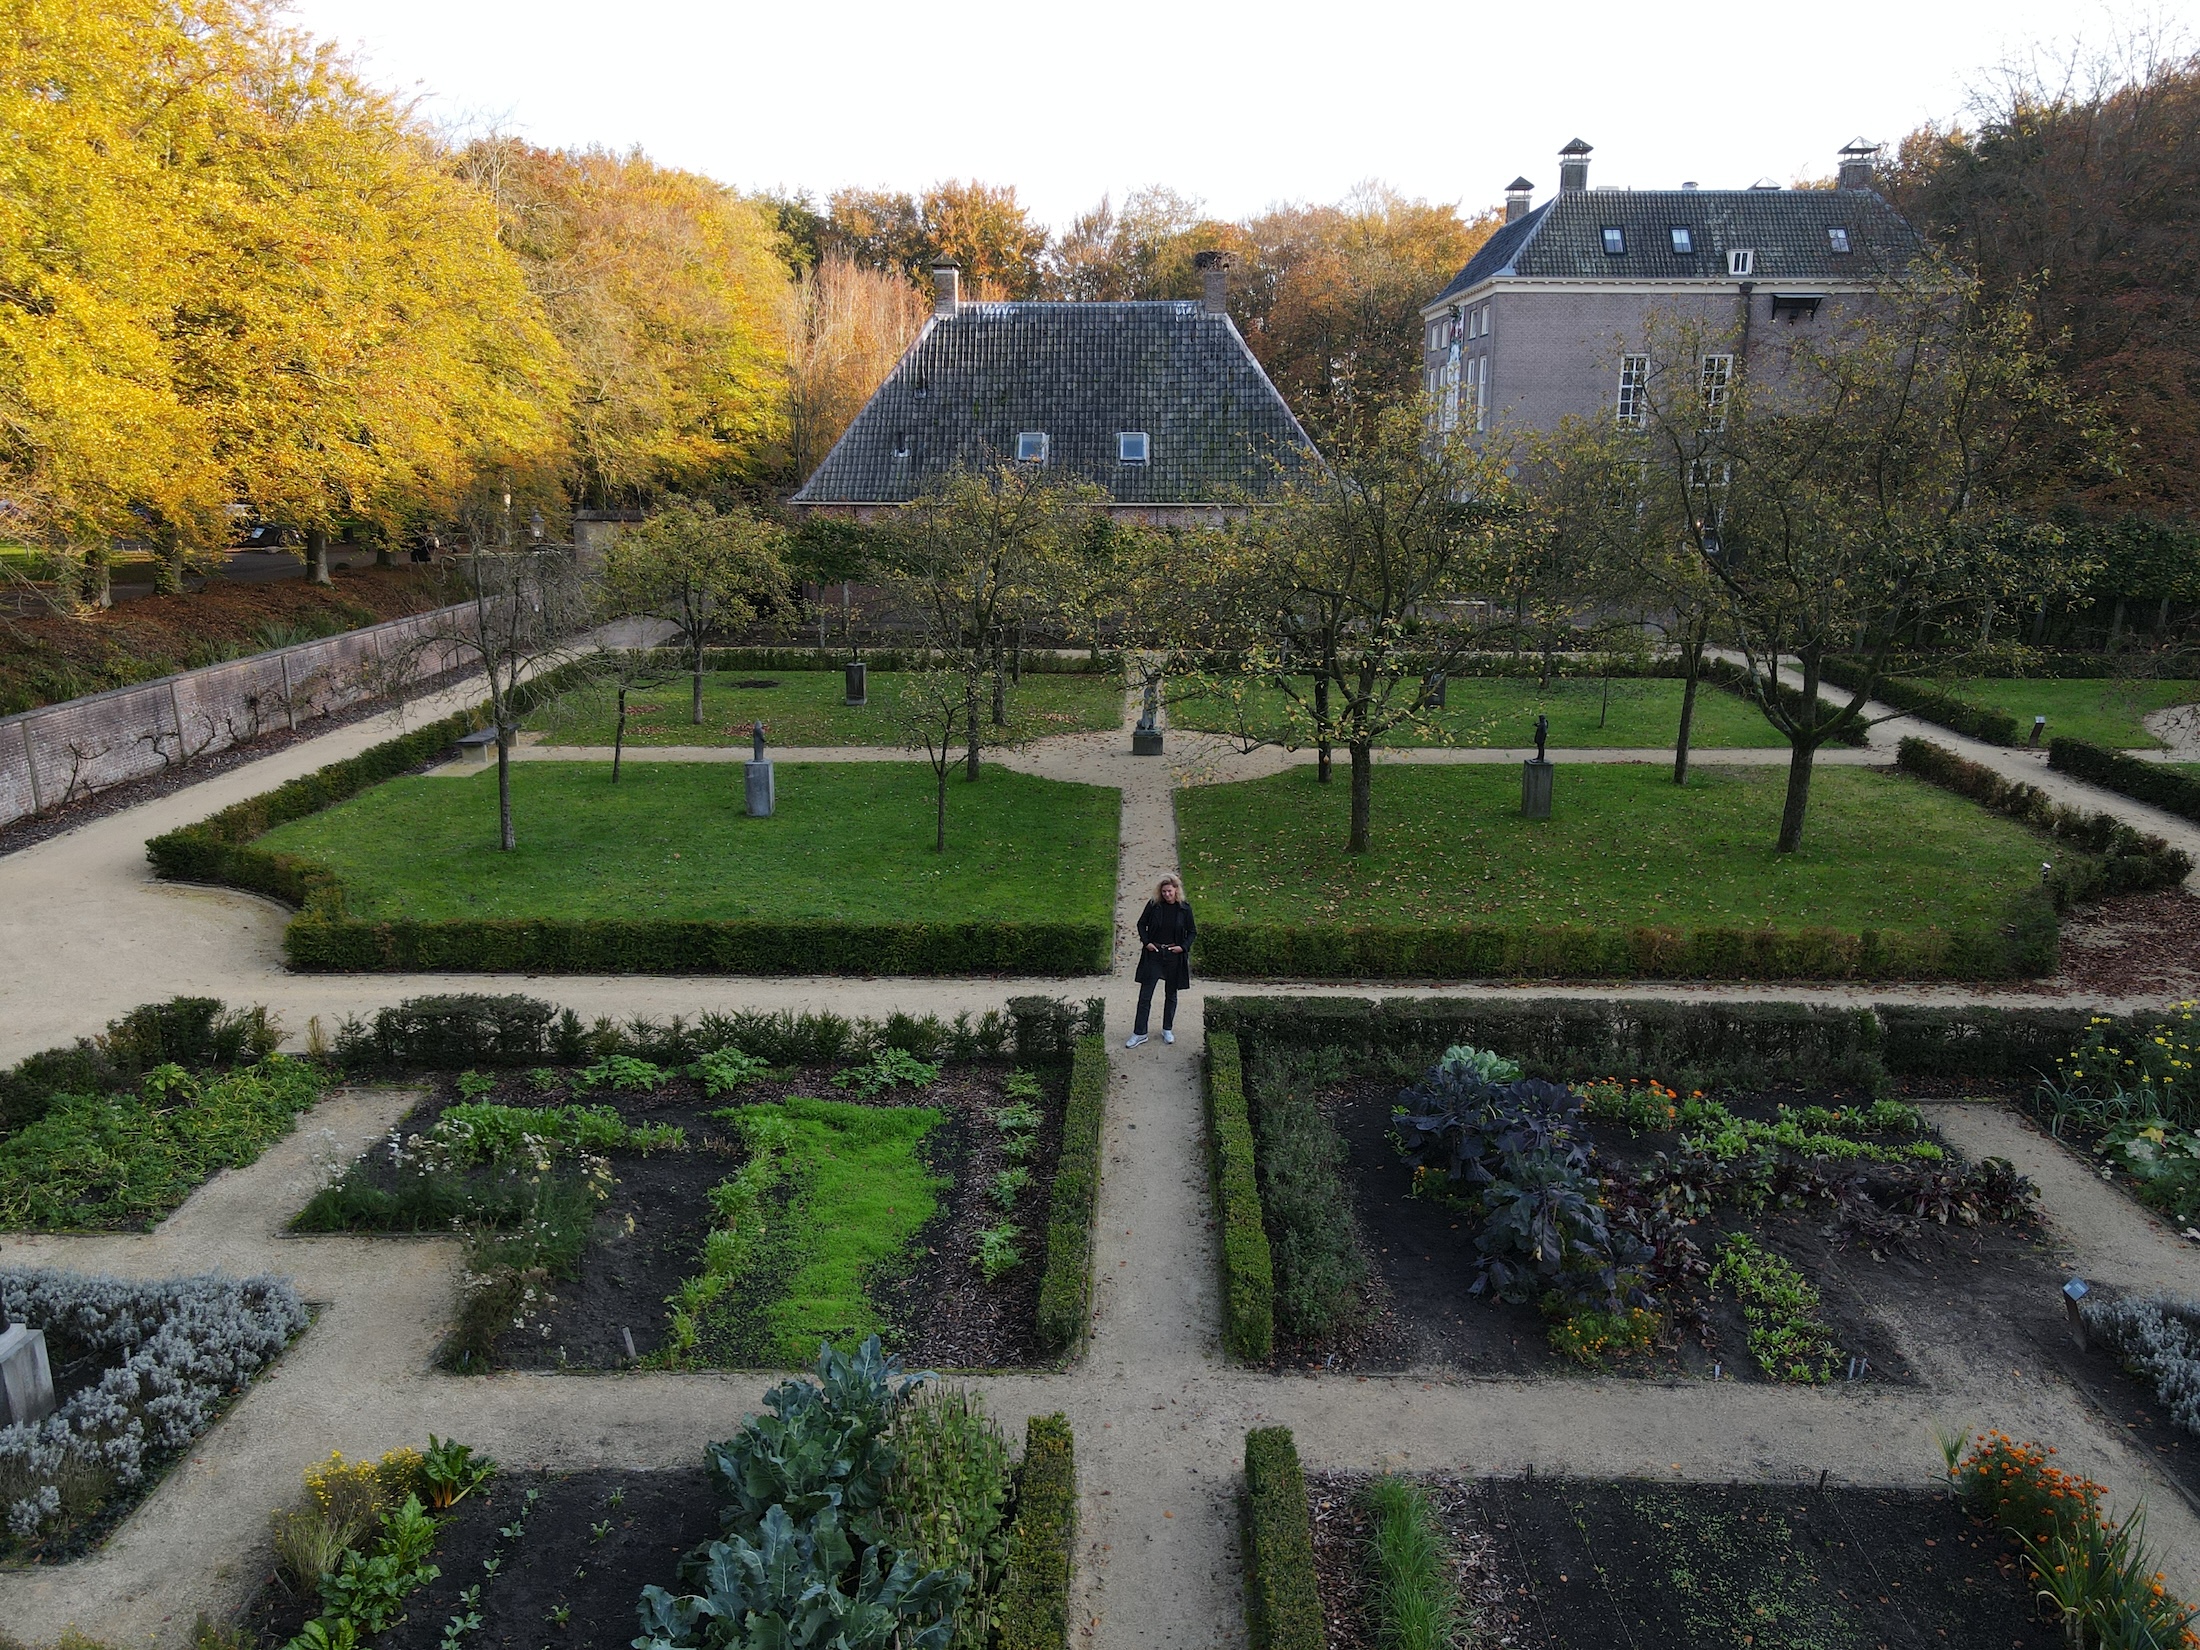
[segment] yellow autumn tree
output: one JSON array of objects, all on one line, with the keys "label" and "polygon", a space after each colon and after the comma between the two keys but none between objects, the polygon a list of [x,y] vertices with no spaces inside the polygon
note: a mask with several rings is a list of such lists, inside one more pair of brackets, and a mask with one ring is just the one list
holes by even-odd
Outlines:
[{"label": "yellow autumn tree", "polygon": [[443,514],[485,475],[548,463],[564,393],[561,352],[515,262],[499,245],[494,207],[454,173],[426,127],[362,81],[339,54],[286,27],[268,0],[7,0],[0,37],[0,120],[13,135],[0,176],[0,479],[30,532],[95,564],[109,535],[150,538],[170,552],[171,578],[192,550],[218,544],[233,506],[305,531],[318,549],[339,522],[366,522],[394,534],[410,518]]},{"label": "yellow autumn tree", "polygon": [[561,344],[573,375],[566,429],[576,502],[593,507],[643,506],[674,493],[707,494],[749,482],[768,463],[782,413],[780,315],[788,274],[779,232],[767,207],[698,174],[661,167],[637,152],[550,151],[495,137],[472,144],[461,158],[464,172],[497,205],[503,244],[518,256]]}]

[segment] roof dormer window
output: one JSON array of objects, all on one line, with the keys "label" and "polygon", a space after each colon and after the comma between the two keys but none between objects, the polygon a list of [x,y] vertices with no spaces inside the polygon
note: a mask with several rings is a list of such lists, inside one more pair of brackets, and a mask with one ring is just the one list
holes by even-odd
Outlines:
[{"label": "roof dormer window", "polygon": [[1049,437],[1046,432],[1024,431],[1016,435],[1016,458],[1018,462],[1046,464],[1049,454]]},{"label": "roof dormer window", "polygon": [[1728,251],[1728,264],[1730,277],[1747,277],[1752,275],[1754,270],[1754,249],[1736,248]]},{"label": "roof dormer window", "polygon": [[1851,251],[1850,234],[1846,227],[1828,227],[1827,232],[1830,252],[1834,255],[1848,255]]},{"label": "roof dormer window", "polygon": [[1604,226],[1601,230],[1603,249],[1608,256],[1622,256],[1626,254],[1625,232],[1622,226]]},{"label": "roof dormer window", "polygon": [[1147,432],[1139,431],[1126,431],[1117,433],[1118,463],[1125,465],[1145,465],[1149,460],[1150,444]]},{"label": "roof dormer window", "polygon": [[1684,226],[1674,226],[1669,230],[1672,252],[1677,255],[1692,255],[1694,249],[1692,230]]}]

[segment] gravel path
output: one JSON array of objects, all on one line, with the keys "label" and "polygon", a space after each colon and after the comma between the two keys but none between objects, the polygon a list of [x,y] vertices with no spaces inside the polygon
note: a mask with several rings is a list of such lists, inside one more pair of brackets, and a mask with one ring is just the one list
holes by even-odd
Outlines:
[{"label": "gravel path", "polygon": [[[2200,1521],[2136,1448],[2060,1378],[2038,1370],[1937,1369],[1929,1386],[1815,1390],[1585,1378],[1532,1381],[1257,1374],[1226,1365],[1217,1348],[1217,1263],[1201,1153],[1198,1088],[1203,994],[1185,1000],[1175,1043],[1127,1052],[1129,920],[1175,854],[1171,786],[1234,759],[1176,737],[1177,759],[1133,759],[1115,733],[1055,740],[1016,759],[1032,771],[1120,786],[1124,794],[1116,981],[1109,986],[1114,1056],[1096,1244],[1095,1326],[1087,1354],[1066,1373],[977,1380],[1003,1421],[1061,1407],[1077,1427],[1082,1495],[1074,1614],[1079,1642],[1103,1648],[1243,1644],[1234,1489],[1247,1426],[1291,1424],[1310,1467],[1640,1474],[1711,1483],[1746,1479],[1917,1485],[1936,1469],[1935,1428],[1989,1426],[2057,1442],[2064,1464],[2114,1485],[2120,1509],[2144,1496],[2175,1587],[2200,1596]],[[217,1177],[151,1235],[0,1239],[0,1264],[56,1263],[149,1275],[216,1267],[287,1272],[322,1310],[316,1324],[94,1557],[59,1569],[0,1573],[0,1624],[36,1642],[73,1625],[119,1645],[180,1645],[195,1615],[240,1603],[265,1564],[265,1511],[293,1495],[302,1468],[329,1452],[374,1453],[434,1432],[467,1438],[513,1466],[682,1466],[734,1425],[774,1377],[747,1374],[446,1377],[429,1364],[453,1305],[459,1251],[451,1240],[281,1237],[329,1159],[364,1149],[411,1103],[403,1089],[340,1091],[251,1168]],[[278,1007],[291,1027],[459,982],[440,976],[292,978],[278,969],[279,908],[232,893],[154,885],[142,861],[143,838],[389,735],[387,723],[362,724],[0,861],[0,1061],[69,1037],[137,1002],[187,988]],[[2200,1292],[2200,1257],[2018,1122],[1992,1107],[1949,1107],[1942,1125],[1964,1149],[2012,1156],[2044,1186],[2046,1210],[2074,1264],[2099,1279]],[[513,984],[591,1012],[660,1013],[731,1004],[831,1007],[848,1014],[988,1008],[1014,989],[1087,996],[1098,981],[563,979]],[[1702,990],[1631,985],[1564,995],[1749,996],[1824,1001],[1981,1000],[1959,988]],[[2050,775],[2025,773],[2095,807],[2126,805]],[[2003,754],[1927,729],[1970,754]]]}]

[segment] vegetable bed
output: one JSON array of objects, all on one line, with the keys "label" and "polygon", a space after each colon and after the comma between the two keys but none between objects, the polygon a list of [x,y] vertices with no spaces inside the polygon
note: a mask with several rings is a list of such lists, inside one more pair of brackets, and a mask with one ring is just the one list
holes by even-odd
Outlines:
[{"label": "vegetable bed", "polygon": [[624,1367],[801,1367],[825,1338],[849,1343],[876,1332],[895,1353],[938,1367],[1006,1367],[1040,1362],[1037,1311],[1068,1080],[1066,1063],[934,1065],[889,1048],[860,1063],[778,1069],[729,1049],[672,1069],[622,1055],[593,1065],[443,1077],[392,1134],[298,1215],[299,1230],[468,1230],[470,1288],[444,1357],[456,1369],[600,1370]]}]

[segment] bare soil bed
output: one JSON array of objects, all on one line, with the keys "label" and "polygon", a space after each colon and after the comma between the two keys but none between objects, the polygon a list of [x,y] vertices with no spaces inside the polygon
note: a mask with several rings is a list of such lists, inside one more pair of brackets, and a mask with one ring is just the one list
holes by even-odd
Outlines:
[{"label": "bare soil bed", "polygon": [[[1454,1576],[1480,1627],[1466,1642],[1517,1650],[1579,1650],[1585,1646],[1718,1650],[1755,1645],[1790,1650],[1950,1647],[1956,1650],[2047,1650],[2060,1635],[2035,1615],[2021,1562],[2007,1541],[1965,1515],[1945,1494],[1801,1485],[1673,1485],[1644,1481],[1478,1480],[1441,1476],[1422,1479],[1454,1551]],[[1319,1578],[1332,1650],[1372,1650],[1378,1641],[1371,1613],[1367,1520],[1358,1500],[1364,1477],[1325,1475],[1309,1478]]]},{"label": "bare soil bed", "polygon": [[[832,1085],[832,1067],[783,1070],[712,1099],[693,1077],[676,1077],[654,1092],[542,1093],[524,1073],[502,1073],[496,1088],[476,1098],[515,1107],[561,1100],[609,1106],[633,1125],[674,1125],[685,1131],[685,1149],[610,1153],[613,1184],[594,1217],[575,1277],[539,1279],[537,1293],[491,1342],[489,1368],[586,1372],[626,1367],[665,1350],[668,1328],[667,1299],[702,1268],[705,1237],[718,1223],[709,1194],[747,1161],[738,1132],[714,1114],[803,1095],[877,1106],[923,1106],[944,1114],[920,1148],[927,1169],[951,1183],[938,1194],[940,1208],[898,1259],[865,1279],[866,1293],[887,1319],[886,1345],[912,1365],[957,1369],[1020,1367],[1043,1361],[1036,1339],[1037,1300],[1067,1086],[1066,1067],[1034,1066],[1042,1091],[1036,1147],[1023,1162],[1031,1177],[1011,1216],[1025,1231],[1022,1264],[990,1285],[973,1263],[982,1231],[1005,1218],[987,1192],[994,1175],[1010,1164],[990,1113],[1008,1102],[1006,1065],[948,1066],[925,1088],[893,1088],[870,1100]],[[401,1121],[393,1137],[425,1136],[460,1097],[454,1078],[438,1077],[432,1094]],[[705,1361],[735,1368],[769,1361],[737,1330],[705,1341]],[[379,1148],[353,1172],[373,1184],[392,1189],[404,1172]]]},{"label": "bare soil bed", "polygon": [[[1707,1258],[1729,1233],[1744,1233],[1792,1263],[1822,1295],[1822,1316],[1842,1351],[1836,1376],[1874,1381],[1912,1384],[1916,1348],[1972,1347],[1989,1362],[2001,1358],[2014,1339],[2030,1353],[2031,1342],[2011,1328],[2055,1304],[2064,1277],[2036,1226],[2025,1224],[1912,1222],[1878,1250],[1838,1226],[1829,1203],[1815,1199],[1793,1208],[1718,1209],[1689,1224],[1687,1234]],[[1393,1145],[1391,1117],[1397,1081],[1360,1075],[1333,1086],[1322,1101],[1347,1148],[1345,1167],[1360,1248],[1369,1276],[1358,1323],[1329,1342],[1285,1342],[1277,1363],[1385,1371],[1436,1366],[1475,1376],[1521,1377],[1579,1372],[1583,1367],[1556,1354],[1546,1339],[1548,1321],[1534,1305],[1512,1305],[1472,1292],[1476,1217],[1447,1198],[1413,1195],[1412,1173]],[[1673,1332],[1660,1347],[1615,1361],[1612,1372],[1651,1378],[1767,1379],[1745,1349],[1746,1325],[1731,1291],[1697,1287],[1670,1301]],[[1638,1169],[1676,1142],[1670,1133],[1631,1138],[1624,1127],[1588,1123],[1599,1173]],[[1828,1100],[1824,1095],[1763,1094],[1723,1097],[1736,1116],[1769,1121],[1778,1105]]]},{"label": "bare soil bed", "polygon": [[[441,1574],[407,1597],[405,1620],[375,1637],[376,1650],[440,1650],[449,1621],[478,1611],[481,1624],[463,1640],[469,1650],[540,1650],[541,1645],[624,1646],[636,1636],[638,1595],[650,1583],[676,1589],[679,1558],[720,1533],[707,1475],[700,1469],[655,1471],[503,1472],[457,1506],[438,1535],[433,1560]],[[319,1598],[300,1597],[270,1576],[245,1614],[244,1625],[265,1643],[284,1644],[319,1612]],[[478,1601],[463,1604],[460,1593],[479,1587]],[[523,1522],[517,1537],[501,1533]]]}]

